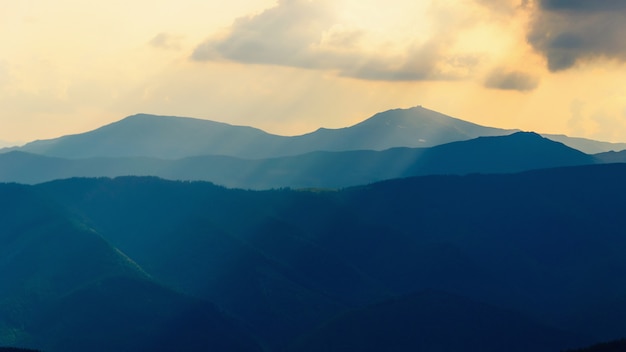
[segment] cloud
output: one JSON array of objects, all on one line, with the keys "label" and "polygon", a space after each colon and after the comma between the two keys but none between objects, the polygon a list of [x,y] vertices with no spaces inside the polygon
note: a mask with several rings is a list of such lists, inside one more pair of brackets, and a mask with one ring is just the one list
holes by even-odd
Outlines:
[{"label": "cloud", "polygon": [[204,61],[219,59],[227,59],[240,62],[270,64],[282,64],[292,66],[311,66],[311,46],[317,42],[324,30],[330,28],[333,23],[332,16],[321,2],[301,0],[281,0],[277,6],[269,9],[255,16],[239,18],[234,23],[227,34],[221,38],[212,38],[199,45],[192,54],[193,60]]},{"label": "cloud", "polygon": [[590,12],[623,10],[626,9],[626,3],[622,0],[595,0],[591,1],[589,0],[541,0],[540,4],[543,9],[550,10],[565,10],[577,12]]},{"label": "cloud", "polygon": [[280,0],[276,6],[254,16],[238,18],[224,35],[210,38],[197,46],[191,56],[193,61],[216,61],[225,60],[246,63],[278,65],[331,71],[343,76],[367,80],[398,81],[408,81],[442,79],[454,79],[464,76],[477,61],[473,55],[455,53],[451,48],[454,38],[450,33],[455,32],[449,28],[441,29],[425,41],[411,43],[399,53],[384,46],[377,47],[367,40],[367,32],[363,29],[342,25],[333,12],[332,4],[328,1],[292,0]]},{"label": "cloud", "polygon": [[534,90],[539,85],[539,78],[528,73],[517,71],[511,71],[499,68],[492,71],[487,77],[484,85],[489,88],[505,90],[527,91]]},{"label": "cloud", "polygon": [[156,48],[172,50],[177,50],[181,49],[181,41],[182,37],[177,35],[170,34],[168,33],[163,32],[159,33],[149,41],[150,45]]},{"label": "cloud", "polygon": [[546,57],[549,70],[553,72],[568,69],[581,62],[595,60],[600,58],[617,60],[621,62],[626,62],[626,25],[626,0],[537,0],[535,7],[535,14],[527,38],[529,43],[540,53]]}]

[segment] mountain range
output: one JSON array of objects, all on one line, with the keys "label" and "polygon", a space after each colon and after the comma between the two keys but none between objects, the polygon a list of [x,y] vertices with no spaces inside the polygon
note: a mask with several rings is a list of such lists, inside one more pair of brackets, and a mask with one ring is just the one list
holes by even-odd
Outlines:
[{"label": "mountain range", "polygon": [[576,149],[591,150],[617,149],[626,146],[562,136],[543,137],[532,132],[518,132],[481,126],[447,116],[421,107],[386,111],[348,128],[319,130],[305,135],[290,137],[273,135],[254,128],[196,119],[139,114],[86,133],[30,143],[18,148],[5,148],[0,155],[0,181],[32,184],[70,177],[112,177],[130,175],[156,176],[174,180],[203,180],[230,187],[249,189],[294,188],[341,188],[396,178],[434,174],[501,173],[522,171],[542,168],[626,161],[617,151],[588,155]]},{"label": "mountain range", "polygon": [[32,142],[21,147],[11,149],[43,155],[68,158],[111,157],[150,157],[172,159],[204,155],[219,155],[243,158],[268,158],[301,154],[316,151],[382,150],[394,147],[428,147],[449,142],[485,136],[510,134],[514,131],[479,126],[422,108],[417,107],[410,109],[397,109],[378,114],[349,128],[333,129],[320,129],[312,133],[291,137],[270,134],[252,127],[231,125],[212,121],[189,118],[140,114],[132,116],[89,132],[52,139]]},{"label": "mountain range", "polygon": [[[548,169],[512,174],[410,177],[336,191],[310,190],[249,191],[223,188],[206,182],[177,182],[148,177],[135,177],[61,180],[32,186],[0,183],[2,238],[0,308],[0,344],[54,351],[78,351],[105,340],[109,350],[152,349],[151,342],[171,349],[176,343],[214,350],[274,351],[299,350],[299,346],[379,346],[395,336],[403,347],[390,350],[456,351],[460,345],[490,338],[484,350],[494,350],[504,345],[521,346],[514,350],[550,351],[568,349],[626,336],[626,274],[623,201],[626,197],[626,164],[610,164]],[[346,334],[346,324],[356,329]],[[462,336],[458,326],[467,326]]]},{"label": "mountain range", "polygon": [[481,137],[467,141],[454,142],[429,148],[394,148],[381,151],[373,151],[313,152],[295,156],[264,159],[243,159],[232,157],[210,155],[171,160],[141,157],[72,159],[55,158],[16,151],[0,154],[0,180],[5,182],[36,183],[71,177],[110,177],[130,175],[150,175],[175,180],[205,180],[229,187],[249,189],[265,189],[285,187],[300,188],[338,188],[370,183],[383,180],[413,176],[435,174],[504,173],[551,167],[581,165],[599,163],[604,161],[533,133],[518,132],[511,135],[494,137]]},{"label": "mountain range", "polygon": [[465,350],[560,351],[626,337],[626,248],[624,204],[626,197],[626,160],[623,145],[479,126],[418,107],[386,111],[351,127],[291,137],[273,135],[255,128],[187,118],[138,114],[90,132],[3,149],[0,155],[0,183],[0,194],[0,346],[53,352],[104,351],[232,351],[269,352],[373,350],[441,352]]},{"label": "mountain range", "polygon": [[[89,132],[52,139],[31,142],[21,147],[5,148],[4,151],[16,150],[43,155],[66,158],[117,157],[147,157],[171,159],[208,155],[219,155],[250,159],[279,157],[319,151],[380,150],[398,147],[421,148],[480,137],[508,135],[517,131],[481,126],[461,120],[418,106],[410,109],[396,109],[379,113],[353,126],[339,129],[320,129],[314,132],[298,136],[289,137],[270,134],[252,127],[231,125],[212,121],[189,118],[140,114],[132,116]],[[626,144],[601,142],[558,135],[545,136],[590,154],[613,150],[617,151],[626,149]]]},{"label": "mountain range", "polygon": [[19,143],[4,141],[5,140],[0,140],[0,148],[7,148],[15,146],[17,146]]}]

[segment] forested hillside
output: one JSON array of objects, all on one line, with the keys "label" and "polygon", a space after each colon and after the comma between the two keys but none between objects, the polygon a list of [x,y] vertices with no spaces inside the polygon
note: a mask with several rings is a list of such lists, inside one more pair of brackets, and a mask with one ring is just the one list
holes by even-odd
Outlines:
[{"label": "forested hillside", "polygon": [[[552,169],[503,175],[434,176],[400,179],[337,191],[301,190],[246,191],[229,189],[202,182],[173,182],[154,178],[70,179],[33,186],[1,185],[6,202],[2,220],[6,255],[24,252],[24,260],[46,263],[45,270],[26,271],[15,261],[3,262],[4,273],[14,273],[2,301],[38,297],[43,309],[15,312],[15,304],[4,305],[13,315],[3,314],[5,326],[11,327],[14,341],[48,340],[40,346],[62,346],[59,338],[90,327],[79,323],[92,314],[106,321],[112,312],[135,312],[131,325],[145,328],[149,337],[157,327],[140,321],[171,323],[206,321],[202,336],[211,336],[213,320],[229,319],[231,335],[248,334],[268,351],[278,351],[300,341],[343,339],[343,344],[362,344],[374,337],[379,325],[366,323],[350,334],[336,334],[336,328],[354,312],[386,317],[386,328],[413,336],[422,330],[408,327],[428,324],[429,318],[415,323],[394,314],[396,297],[427,297],[462,302],[457,309],[437,309],[428,314],[449,319],[449,325],[440,326],[432,346],[444,348],[468,318],[461,318],[465,309],[497,312],[503,323],[485,322],[484,333],[503,337],[500,346],[522,337],[509,329],[517,323],[528,327],[526,339],[537,350],[574,348],[626,335],[626,284],[622,277],[626,273],[623,205],[626,196],[626,165],[618,164]],[[194,312],[206,312],[196,318],[162,309],[168,301],[175,307],[194,306]],[[38,230],[55,222],[62,226],[53,232]],[[84,344],[102,337],[81,333]],[[91,304],[96,298],[104,301],[98,306],[112,308],[98,309]],[[67,319],[48,320],[64,311]],[[39,284],[25,286],[19,277]],[[63,272],[67,279],[51,281]],[[18,322],[48,322],[22,326]],[[211,303],[226,315],[215,314]],[[136,340],[119,337],[131,345]],[[120,297],[109,304],[105,298]],[[419,292],[438,292],[424,296]],[[117,331],[110,328],[95,331]]]}]

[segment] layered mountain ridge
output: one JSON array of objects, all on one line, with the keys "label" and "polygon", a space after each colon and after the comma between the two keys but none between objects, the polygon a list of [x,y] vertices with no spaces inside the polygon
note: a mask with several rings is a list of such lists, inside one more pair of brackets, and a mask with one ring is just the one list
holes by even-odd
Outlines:
[{"label": "layered mountain ridge", "polygon": [[[290,137],[274,135],[252,127],[231,125],[213,121],[190,118],[137,114],[89,132],[46,140],[34,141],[21,147],[5,148],[4,151],[16,150],[50,156],[70,158],[111,157],[149,157],[173,159],[205,155],[221,155],[242,158],[269,158],[296,155],[316,151],[381,150],[397,147],[430,147],[446,143],[471,139],[484,136],[508,135],[517,131],[482,126],[458,119],[419,106],[408,109],[395,109],[379,113],[353,126],[339,129],[322,129],[303,135]],[[572,147],[590,153],[626,149],[626,144],[613,144],[563,136],[545,135]]]},{"label": "layered mountain ridge", "polygon": [[[265,352],[367,350],[443,352],[463,350],[555,351],[580,347],[626,336],[626,248],[624,208],[626,168],[622,151],[590,155],[535,133],[495,129],[468,123],[419,107],[387,111],[351,127],[290,137],[272,135],[258,129],[187,118],[136,115],[87,133],[32,143],[0,153],[0,183],[0,193],[0,344],[52,352],[104,351],[236,351]],[[590,148],[605,148],[608,144],[574,139]]]},{"label": "layered mountain ridge", "polygon": [[[493,350],[510,344],[512,350],[546,351],[574,348],[624,336],[626,303],[624,218],[622,214],[626,168],[622,163],[537,170],[516,174],[412,177],[330,192],[277,190],[260,192],[229,189],[202,182],[175,182],[149,177],[135,177],[61,180],[32,186],[0,184],[4,207],[0,221],[3,245],[0,266],[4,279],[0,287],[0,343],[52,351],[79,351],[100,343],[103,350],[137,350],[137,346],[158,350],[151,342],[169,351],[176,343],[221,351],[258,350],[255,339],[264,351],[280,351],[289,346],[322,346],[329,340],[335,346],[363,346],[388,341],[376,331],[395,331],[396,336],[414,336],[401,347],[431,351],[456,351],[460,327],[482,317],[483,335],[468,327],[465,342],[493,337]],[[337,333],[353,318],[363,323],[350,334]],[[421,314],[412,318],[396,314],[410,307]],[[434,334],[426,334],[420,326],[427,326]],[[124,332],[136,328],[141,330],[129,335]],[[361,313],[374,320],[360,320]],[[376,321],[387,322],[382,330]],[[435,307],[433,302],[448,302]]]},{"label": "layered mountain ridge", "polygon": [[223,156],[202,156],[171,160],[141,157],[72,159],[49,157],[15,151],[0,155],[0,181],[27,183],[31,184],[72,177],[111,177],[131,175],[149,175],[175,180],[202,180],[233,188],[256,189],[267,189],[284,187],[301,188],[338,188],[370,183],[389,179],[433,174],[506,173],[542,168],[593,164],[602,161],[591,156],[533,133],[518,132],[507,136],[485,137],[459,142],[454,142],[429,148],[395,148],[379,151],[310,152],[302,155],[265,159],[245,159]]}]

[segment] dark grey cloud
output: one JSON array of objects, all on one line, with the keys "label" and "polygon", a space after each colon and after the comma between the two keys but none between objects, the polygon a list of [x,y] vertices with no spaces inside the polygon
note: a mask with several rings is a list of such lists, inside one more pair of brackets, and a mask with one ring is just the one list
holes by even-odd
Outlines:
[{"label": "dark grey cloud", "polygon": [[494,89],[524,91],[531,91],[538,87],[539,81],[538,77],[521,71],[510,71],[503,69],[495,69],[487,77],[485,84],[486,87]]},{"label": "dark grey cloud", "polygon": [[581,62],[603,58],[611,60],[626,61],[626,25],[626,0],[539,0],[536,8],[536,12],[527,36],[529,43],[540,53],[546,57],[549,70],[558,71],[568,69]]},{"label": "dark grey cloud", "polygon": [[403,54],[388,54],[383,51],[366,50],[361,43],[365,34],[360,29],[338,27],[329,0],[316,1],[304,0],[280,0],[278,5],[252,17],[246,17],[236,20],[224,36],[209,39],[197,46],[191,56],[192,61],[213,61],[224,60],[248,63],[279,65],[333,71],[342,76],[371,80],[407,81],[456,78],[476,63],[471,58],[448,52],[447,48],[451,42],[450,36],[446,30],[426,42],[409,49]]},{"label": "dark grey cloud", "polygon": [[560,11],[565,10],[581,12],[613,11],[618,11],[626,9],[626,1],[622,0],[541,0],[539,3],[541,8],[547,10],[555,10]]}]

